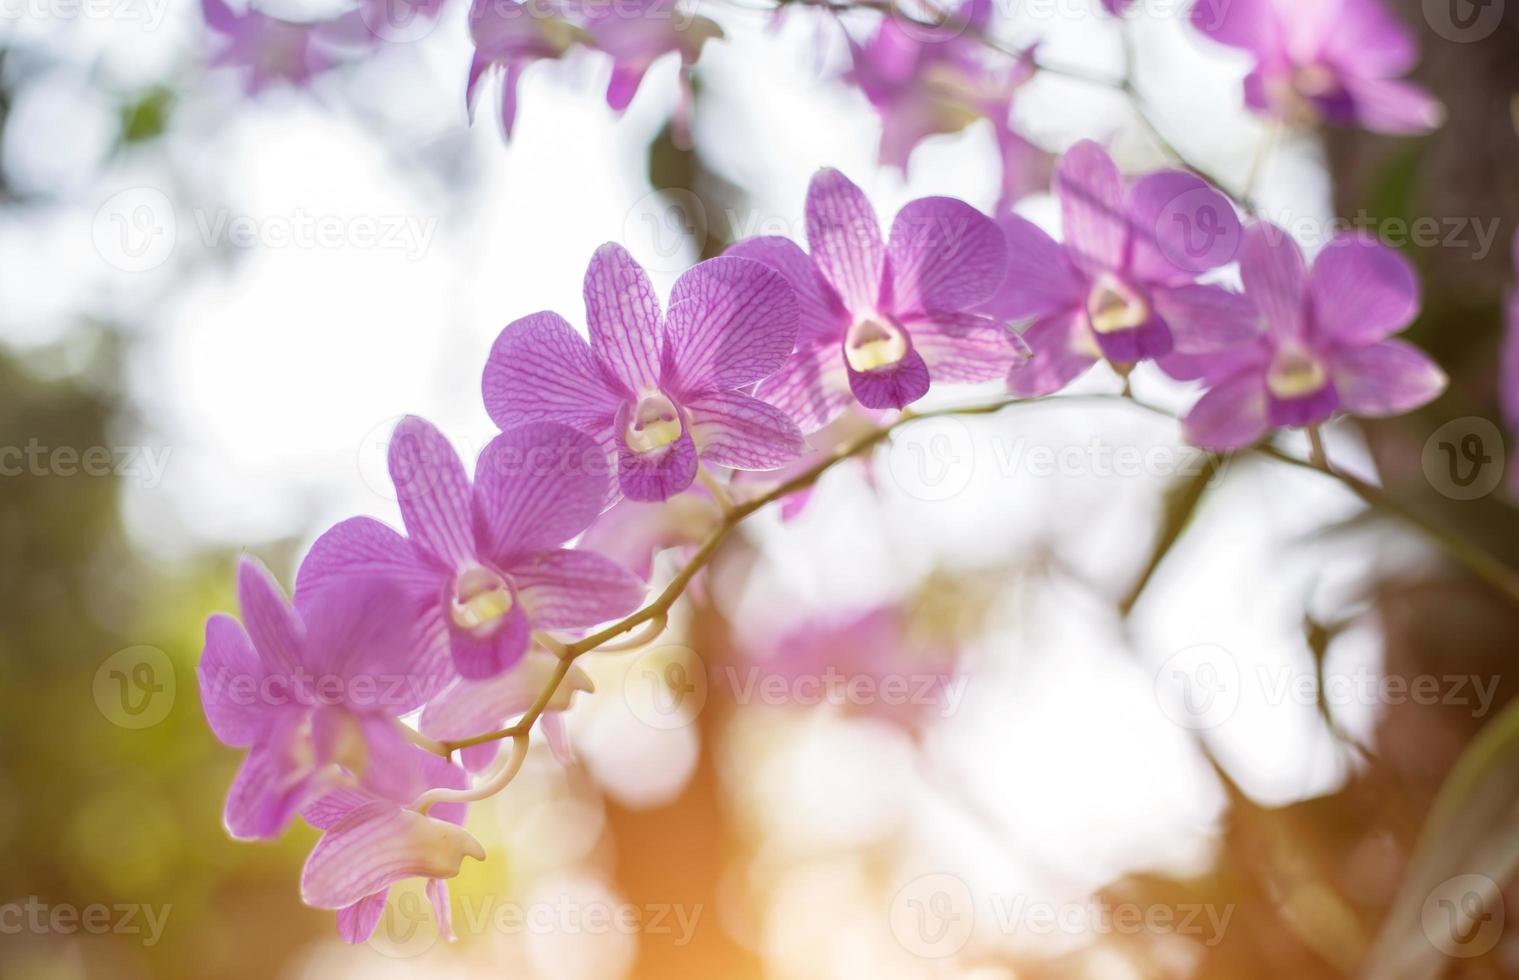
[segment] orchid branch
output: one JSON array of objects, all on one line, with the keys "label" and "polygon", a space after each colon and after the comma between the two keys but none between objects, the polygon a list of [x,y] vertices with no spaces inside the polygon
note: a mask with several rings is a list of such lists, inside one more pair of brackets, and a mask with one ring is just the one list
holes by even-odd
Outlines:
[{"label": "orchid branch", "polygon": [[[1102,404],[1127,404],[1173,422],[1179,421],[1173,413],[1129,396],[1103,395],[1069,395],[1038,399],[1007,398],[985,404],[941,409],[925,412],[904,412],[899,418],[848,443],[809,468],[784,481],[759,496],[731,507],[691,559],[651,603],[625,618],[579,640],[562,645],[559,664],[538,699],[515,724],[496,731],[438,744],[447,752],[510,737],[524,747],[531,727],[547,708],[576,657],[598,649],[645,624],[652,624],[656,637],[663,629],[670,610],[694,578],[710,561],[731,532],[749,516],[784,497],[815,484],[829,469],[882,443],[905,424],[929,418],[991,415],[1016,406],[1079,402]],[[1423,533],[1447,555],[1519,606],[1519,575],[1481,549],[1453,535],[1400,502],[1380,488],[1333,467],[1322,458],[1302,459],[1267,443],[1248,450],[1274,460],[1320,473],[1339,481],[1372,508],[1396,518]]]}]

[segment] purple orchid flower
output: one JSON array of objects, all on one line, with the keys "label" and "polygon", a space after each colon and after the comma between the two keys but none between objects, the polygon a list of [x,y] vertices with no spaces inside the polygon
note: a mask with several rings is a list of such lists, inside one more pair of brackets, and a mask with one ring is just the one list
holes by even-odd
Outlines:
[{"label": "purple orchid flower", "polygon": [[1101,0],[1103,8],[1110,14],[1116,16],[1122,16],[1135,0]]},{"label": "purple orchid flower", "polygon": [[1190,15],[1193,25],[1216,42],[1250,52],[1258,63],[1245,80],[1245,101],[1250,108],[1293,124],[1311,124],[1322,120],[1391,134],[1421,134],[1439,127],[1445,114],[1442,105],[1419,86],[1400,80],[1419,59],[1416,37],[1386,11],[1380,0],[1199,0]]},{"label": "purple orchid flower", "polygon": [[[301,879],[302,900],[312,907],[336,910],[338,931],[343,940],[353,945],[370,939],[383,913],[390,887],[411,877],[427,878],[425,890],[434,911],[440,934],[450,941],[454,938],[447,879],[457,876],[465,856],[484,861],[487,855],[482,845],[462,827],[467,807],[461,803],[440,803],[425,814],[392,799],[351,791],[329,794],[302,814],[323,834],[306,860]],[[432,786],[463,788],[468,779],[459,768],[424,752],[432,761],[430,778],[415,785],[407,804]]]},{"label": "purple orchid flower", "polygon": [[[470,36],[475,47],[466,87],[466,106],[472,121],[480,84],[488,72],[499,70],[503,75],[499,115],[504,135],[509,139],[515,124],[518,106],[517,89],[523,72],[534,61],[559,59],[577,43],[587,43],[590,37],[569,18],[570,9],[566,4],[540,2],[531,7],[516,0],[474,0],[469,13]],[[543,11],[552,11],[562,16],[543,16]]]},{"label": "purple orchid flower", "polygon": [[415,753],[396,718],[423,705],[431,689],[415,658],[419,638],[394,586],[374,579],[332,579],[326,588],[309,593],[292,609],[265,568],[250,558],[239,565],[238,590],[243,622],[219,613],[208,620],[198,675],[203,708],[213,733],[226,745],[249,749],[226,800],[225,823],[231,835],[242,840],[277,837],[300,808],[333,788],[355,784],[382,796],[404,794],[414,776]]},{"label": "purple orchid flower", "polygon": [[1341,234],[1328,244],[1309,268],[1297,243],[1281,228],[1259,223],[1246,230],[1241,250],[1241,272],[1247,293],[1264,319],[1265,331],[1241,346],[1195,360],[1195,371],[1210,387],[1183,422],[1188,442],[1220,452],[1250,445],[1276,426],[1315,426],[1341,410],[1363,417],[1386,417],[1410,411],[1436,398],[1445,388],[1447,377],[1428,357],[1408,343],[1388,338],[1406,327],[1418,313],[1420,301],[1417,279],[1408,260],[1384,245],[1360,234]]},{"label": "purple orchid flower", "polygon": [[691,486],[699,461],[740,469],[773,469],[799,456],[805,445],[795,423],[783,412],[739,390],[774,372],[792,350],[797,334],[797,301],[784,278],[759,263],[724,256],[700,263],[683,274],[673,287],[668,313],[663,315],[646,273],[621,246],[609,243],[597,250],[586,273],[584,288],[590,344],[557,314],[543,311],[508,324],[496,341],[484,371],[483,388],[487,412],[503,428],[539,419],[569,424],[597,438],[616,461],[620,491],[633,501],[662,501]]},{"label": "purple orchid flower", "polygon": [[1204,354],[1252,337],[1256,329],[1252,310],[1243,298],[1218,286],[1196,284],[1197,275],[1231,261],[1240,234],[1237,214],[1224,196],[1190,173],[1166,170],[1146,175],[1127,186],[1106,150],[1092,141],[1075,144],[1060,160],[1054,184],[1061,206],[1065,243],[1059,244],[1033,223],[1014,214],[1001,219],[1009,263],[1003,286],[984,308],[995,315],[1012,320],[1033,319],[1023,334],[1035,353],[1029,361],[1012,366],[1008,385],[1018,396],[1039,397],[1061,389],[1104,357],[1122,371],[1142,360],[1179,352]]},{"label": "purple orchid flower", "polygon": [[307,22],[286,21],[251,9],[236,14],[224,0],[202,0],[203,18],[213,32],[226,38],[228,43],[210,59],[214,66],[236,66],[243,70],[244,91],[250,96],[257,95],[276,82],[304,86],[318,75],[342,63],[348,51],[371,40],[357,12],[331,20]]},{"label": "purple orchid flower", "polygon": [[[596,553],[559,547],[582,531],[600,511],[609,479],[603,452],[589,438],[565,426],[537,423],[501,433],[480,454],[473,488],[458,457],[443,435],[421,418],[408,417],[398,425],[390,444],[389,465],[409,538],[370,518],[351,518],[326,531],[314,544],[298,573],[297,597],[323,588],[330,579],[358,574],[379,576],[402,588],[428,664],[437,657],[467,679],[491,678],[517,663],[529,649],[531,630],[586,627],[630,613],[644,597],[644,585],[631,573]],[[431,674],[446,683],[452,676],[444,666]]]},{"label": "purple orchid flower", "polygon": [[823,169],[812,179],[807,196],[806,220],[811,255],[781,236],[753,238],[732,246],[726,254],[762,262],[787,277],[801,304],[801,328],[797,350],[776,373],[760,384],[757,394],[795,418],[805,432],[815,432],[837,417],[854,400],[871,409],[902,408],[925,395],[932,377],[948,383],[994,380],[1027,355],[1027,348],[1014,332],[994,318],[970,312],[994,293],[1006,266],[1006,246],[994,222],[962,201],[939,197],[914,200],[900,210],[884,243],[874,211],[862,191],[837,170]]},{"label": "purple orchid flower", "polygon": [[929,28],[909,26],[896,16],[885,17],[871,39],[863,44],[849,40],[853,64],[843,79],[861,89],[880,116],[882,127],[879,161],[905,174],[912,151],[928,136],[959,132],[983,116],[991,122],[1003,165],[1001,209],[1042,186],[1047,177],[1048,156],[1015,131],[1010,122],[1013,96],[1035,73],[1032,48],[1008,67],[988,66],[985,46],[979,39],[991,24],[992,0],[966,0],[945,26],[954,36],[932,36]]}]

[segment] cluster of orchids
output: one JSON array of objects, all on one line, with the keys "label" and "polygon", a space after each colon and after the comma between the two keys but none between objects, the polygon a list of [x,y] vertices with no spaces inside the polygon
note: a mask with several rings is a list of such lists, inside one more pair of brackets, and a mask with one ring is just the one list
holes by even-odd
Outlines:
[{"label": "cluster of orchids", "polygon": [[[500,431],[468,469],[444,434],[415,416],[395,427],[388,458],[405,532],[361,516],[323,532],[300,564],[291,600],[255,560],[243,560],[236,582],[242,617],[212,616],[198,673],[205,713],[219,740],[249,750],[226,801],[225,824],[236,838],[274,838],[299,816],[323,832],[303,871],[302,898],[314,907],[337,910],[341,936],[361,942],[375,929],[392,884],[423,877],[442,930],[449,933],[448,879],[485,850],[463,827],[465,806],[501,790],[519,769],[535,728],[560,758],[570,758],[562,714],[591,683],[574,659],[646,625],[632,643],[652,639],[701,560],[694,556],[659,598],[645,606],[655,551],[690,547],[769,502],[794,503],[823,469],[872,445],[937,384],[1005,382],[1008,402],[1052,394],[1103,360],[1125,377],[1143,361],[1203,389],[1183,428],[1196,445],[1219,451],[1248,447],[1279,426],[1314,426],[1340,412],[1379,417],[1422,406],[1443,389],[1442,371],[1395,335],[1419,310],[1417,278],[1401,255],[1369,239],[1348,235],[1329,243],[1311,264],[1283,229],[1242,221],[1228,197],[1192,173],[1169,169],[1126,180],[1101,145],[1081,141],[1059,159],[1052,184],[1062,209],[1062,242],[1016,215],[996,221],[960,200],[932,196],[907,203],[884,232],[863,190],[834,169],[817,173],[805,199],[806,247],[780,236],[748,239],[682,273],[663,304],[642,267],[617,243],[598,248],[584,277],[585,335],[553,311],[510,322],[495,341],[482,374],[483,403]],[[1220,284],[1236,264],[1243,292]],[[868,433],[839,445],[841,431]]]}]

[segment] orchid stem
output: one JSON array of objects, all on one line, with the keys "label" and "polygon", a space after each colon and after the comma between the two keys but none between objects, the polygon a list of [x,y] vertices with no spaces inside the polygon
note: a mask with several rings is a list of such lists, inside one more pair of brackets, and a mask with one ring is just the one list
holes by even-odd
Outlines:
[{"label": "orchid stem", "polygon": [[[909,413],[850,442],[812,466],[750,500],[733,505],[690,560],[651,603],[627,617],[579,640],[564,645],[555,673],[530,709],[510,727],[464,739],[442,742],[440,746],[448,752],[510,737],[524,753],[530,729],[547,707],[575,659],[649,623],[649,629],[620,644],[627,647],[646,642],[664,630],[670,610],[698,572],[708,564],[728,535],[750,515],[785,497],[814,484],[825,472],[889,439],[901,427],[923,419],[991,415],[1014,407],[1073,403],[1129,405],[1172,422],[1179,421],[1172,412],[1136,399],[1131,392],[1121,395],[1068,395],[1034,399],[1008,398],[984,404]],[[1247,450],[1287,464],[1316,471],[1342,483],[1373,509],[1388,514],[1417,529],[1452,558],[1519,606],[1519,576],[1498,560],[1406,507],[1380,488],[1331,467],[1323,455],[1322,438],[1316,429],[1309,429],[1310,443],[1316,446],[1314,459],[1303,459],[1266,444]],[[433,792],[458,794],[477,791],[441,790]],[[491,794],[467,797],[471,801]],[[446,799],[465,799],[457,794]],[[511,779],[498,780],[502,786]]]},{"label": "orchid stem", "polygon": [[423,813],[432,806],[442,803],[472,803],[488,798],[500,792],[515,778],[524,763],[529,745],[529,736],[525,733],[513,736],[513,746],[511,754],[493,773],[477,784],[467,789],[436,788],[425,792],[414,801],[411,808]]}]

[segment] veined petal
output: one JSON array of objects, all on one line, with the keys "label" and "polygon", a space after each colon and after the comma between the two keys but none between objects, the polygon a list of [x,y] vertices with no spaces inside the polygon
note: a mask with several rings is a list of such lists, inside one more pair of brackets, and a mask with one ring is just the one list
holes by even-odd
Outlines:
[{"label": "veined petal", "polygon": [[339,934],[343,941],[350,944],[357,944],[365,942],[371,937],[383,914],[388,895],[388,887],[366,897],[351,905],[339,909],[337,913],[337,926]]},{"label": "veined petal", "polygon": [[1089,274],[1121,269],[1124,263],[1127,237],[1127,218],[1122,177],[1107,151],[1093,141],[1083,140],[1070,147],[1057,166],[1054,187],[1060,199],[1065,247],[1075,264]]},{"label": "veined petal", "polygon": [[670,360],[675,371],[674,386],[679,395],[731,389],[758,381],[777,371],[795,347],[798,331],[798,306],[795,292],[781,274],[756,261],[726,255],[701,262],[682,275],[673,287],[667,325]]},{"label": "veined petal", "polygon": [[256,692],[258,684],[266,675],[265,667],[241,624],[231,616],[216,613],[207,620],[203,651],[197,670],[202,707],[212,731],[223,744],[235,747],[250,746],[267,731],[272,721],[265,705],[259,704]]},{"label": "veined petal", "polygon": [[[395,703],[386,705],[386,710],[397,716],[420,705],[409,701],[419,686],[411,674],[423,643],[420,625],[425,604],[382,577],[357,576],[347,580],[333,579],[327,587],[308,593],[300,610],[307,624],[308,666],[322,678],[342,680],[344,698],[360,687],[353,682],[362,680],[365,691],[371,685],[383,685]],[[378,705],[355,705],[370,710]]]},{"label": "veined petal", "polygon": [[775,406],[795,420],[803,434],[814,432],[832,422],[848,405],[852,397],[844,358],[841,353],[838,339],[834,341],[800,349],[789,358],[776,373],[760,383],[756,391],[758,397]]},{"label": "veined petal", "polygon": [[495,342],[485,368],[482,385],[485,406],[493,421],[504,430],[535,421],[556,421],[595,435],[608,428],[621,400],[607,383],[587,341],[557,314],[545,311],[514,321],[504,329]]},{"label": "veined petal", "polygon": [[495,629],[483,636],[476,636],[459,629],[449,630],[449,642],[454,667],[461,677],[474,680],[492,677],[511,667],[521,659],[529,648],[531,625],[520,601],[516,601]]},{"label": "veined petal", "polygon": [[880,298],[885,252],[876,215],[862,190],[836,169],[822,169],[814,176],[809,186],[806,204],[806,224],[811,255],[824,277],[840,297],[846,309],[852,312],[872,311]]},{"label": "veined petal", "polygon": [[1300,337],[1304,331],[1308,286],[1306,265],[1300,248],[1288,232],[1278,226],[1263,222],[1247,227],[1242,240],[1240,266],[1246,295],[1260,312],[1269,331],[1280,337]]},{"label": "veined petal", "polygon": [[389,468],[406,528],[411,539],[438,561],[443,568],[464,566],[474,561],[476,552],[470,505],[470,484],[462,463],[449,441],[431,424],[415,416],[408,416],[397,426],[389,445]]},{"label": "veined petal", "polygon": [[465,857],[485,860],[485,849],[462,828],[386,801],[376,801],[359,808],[322,836],[305,863],[301,882],[302,900],[312,907],[334,909],[348,907],[409,877],[444,878],[456,876]]},{"label": "veined petal", "polygon": [[295,603],[299,608],[314,592],[331,584],[334,580],[360,576],[381,577],[393,582],[407,592],[419,596],[436,594],[439,590],[440,572],[421,558],[412,543],[392,528],[373,518],[357,516],[338,523],[318,537],[301,563],[296,576]]},{"label": "veined petal", "polygon": [[474,497],[485,553],[498,563],[509,563],[516,557],[557,547],[584,530],[599,513],[612,479],[606,453],[590,436],[558,423],[535,422],[505,431],[489,443],[478,461]]},{"label": "veined petal", "polygon": [[735,391],[709,392],[687,402],[693,435],[702,461],[744,470],[769,470],[778,468],[799,457],[805,449],[805,441],[795,422],[783,411],[757,398]]},{"label": "veined petal", "polygon": [[1332,371],[1334,386],[1345,409],[1355,415],[1366,417],[1396,416],[1423,406],[1442,394],[1448,384],[1448,377],[1431,358],[1410,344],[1399,340],[1386,340],[1368,346],[1341,351],[1334,355]]},{"label": "veined petal", "polygon": [[1268,431],[1267,393],[1263,378],[1255,372],[1246,372],[1221,382],[1205,393],[1183,420],[1184,437],[1192,445],[1219,452],[1243,448],[1256,442]]},{"label": "veined petal", "polygon": [[1411,264],[1400,253],[1366,236],[1349,234],[1336,237],[1319,254],[1312,267],[1313,333],[1322,342],[1359,346],[1377,342],[1407,327],[1417,315],[1420,304],[1419,282]]},{"label": "veined petal", "polygon": [[1008,376],[1008,385],[1011,393],[1024,398],[1036,398],[1059,391],[1101,359],[1101,352],[1082,312],[1072,311],[1038,320],[1021,334],[1033,354],[1029,359],[1012,367]]},{"label": "veined petal", "polygon": [[991,298],[1007,272],[1007,244],[1000,229],[990,219],[963,201],[945,197],[915,199],[902,208],[894,219],[887,247],[887,265],[892,307],[903,317],[916,313],[951,312],[968,309]]},{"label": "veined petal", "polygon": [[230,835],[238,840],[271,839],[283,832],[305,801],[311,786],[312,766],[299,760],[300,712],[292,709],[282,709],[265,740],[254,746],[246,756],[229,790],[224,809],[224,822]]},{"label": "veined petal", "polygon": [[856,400],[867,409],[900,409],[922,397],[930,387],[930,374],[922,355],[914,348],[909,348],[899,362],[892,367],[865,372],[848,369],[849,384]]},{"label": "veined petal", "polygon": [[1031,357],[1031,351],[1024,338],[998,320],[967,313],[956,314],[941,314],[929,319],[909,324],[914,346],[926,363],[934,380],[939,382],[966,383],[1000,380],[1009,370]]},{"label": "veined petal", "polygon": [[646,273],[621,245],[609,242],[597,249],[585,274],[584,292],[591,347],[599,361],[633,393],[659,385],[662,330],[659,303]]},{"label": "veined petal", "polygon": [[517,587],[518,594],[534,626],[543,629],[561,629],[587,627],[622,617],[636,610],[647,592],[644,583],[630,571],[595,552],[570,549],[558,549],[531,556],[505,569]]},{"label": "veined petal", "polygon": [[243,622],[267,673],[293,676],[305,660],[305,629],[286,598],[266,568],[256,560],[245,556],[238,566],[238,592]]},{"label": "veined petal", "polygon": [[1079,307],[1084,303],[1086,288],[1081,275],[1073,265],[1065,249],[1038,226],[1015,213],[998,219],[1007,247],[1008,268],[1000,288],[985,305],[986,312],[1010,321],[1051,316]]},{"label": "veined petal", "polygon": [[664,500],[688,488],[695,479],[698,464],[697,451],[688,426],[675,441],[661,451],[644,454],[635,452],[620,440],[617,446],[619,486],[629,499],[640,501],[653,501]]},{"label": "veined petal", "polygon": [[791,240],[777,236],[763,236],[745,240],[729,247],[723,254],[759,262],[783,275],[796,294],[799,316],[799,342],[804,345],[821,340],[837,340],[848,325],[848,316],[838,295],[824,279],[811,258]]},{"label": "veined petal", "polygon": [[1157,288],[1152,292],[1151,300],[1155,313],[1164,320],[1171,333],[1176,351],[1186,354],[1207,354],[1243,343],[1262,334],[1261,318],[1245,295],[1229,291],[1220,286],[1192,284],[1171,288]]}]

